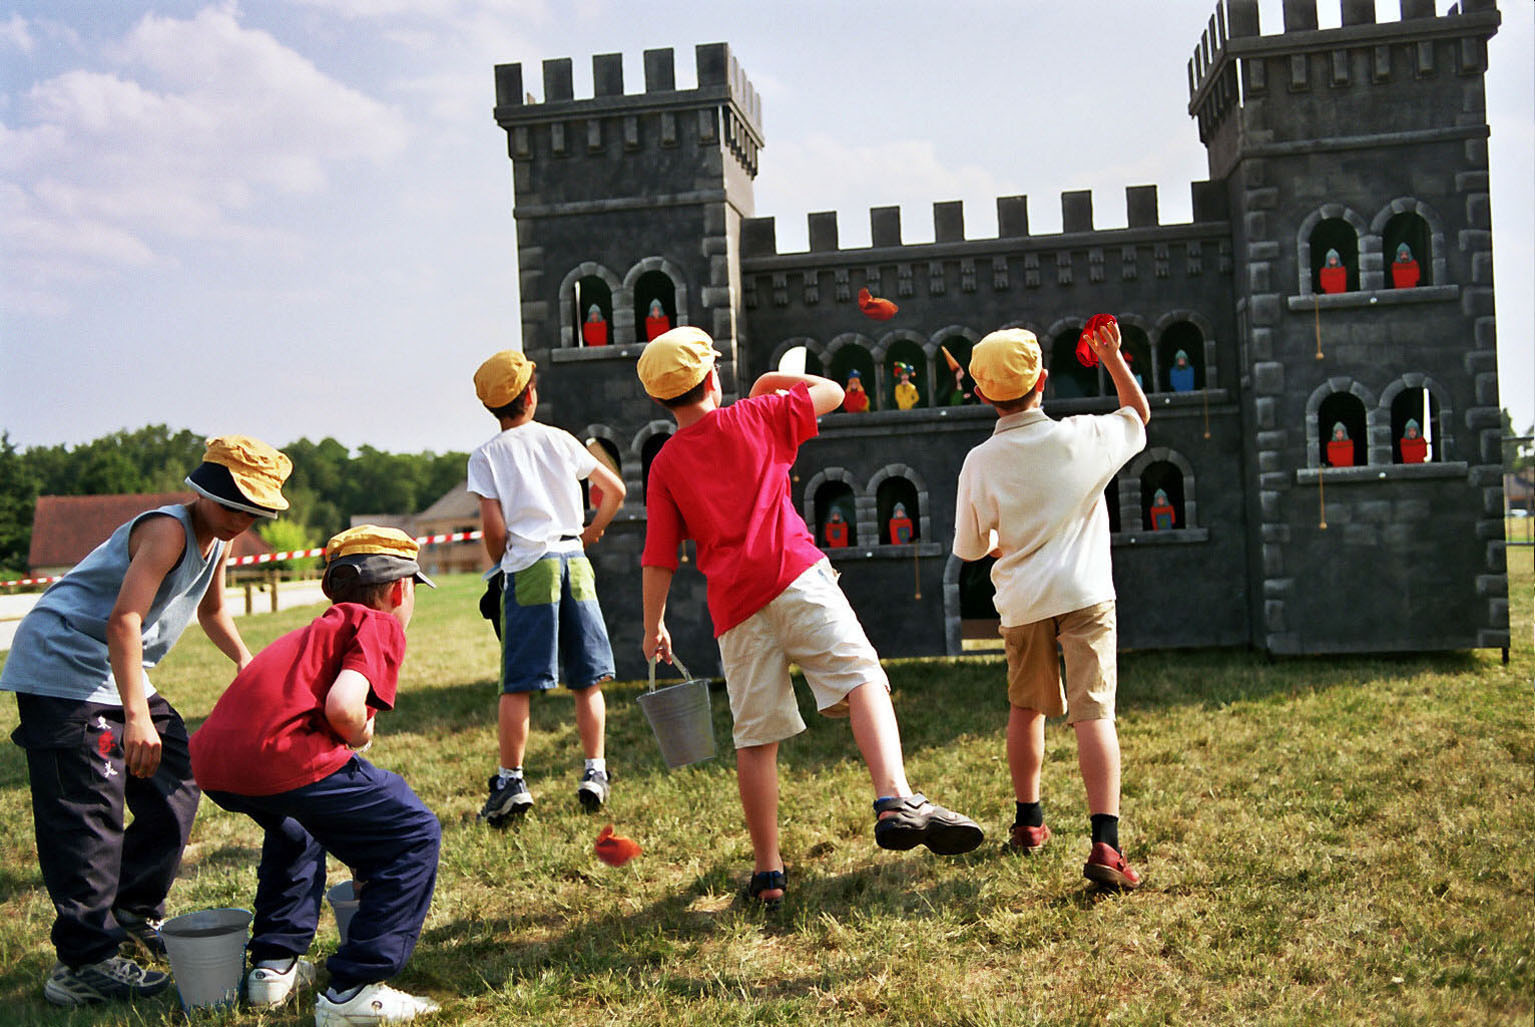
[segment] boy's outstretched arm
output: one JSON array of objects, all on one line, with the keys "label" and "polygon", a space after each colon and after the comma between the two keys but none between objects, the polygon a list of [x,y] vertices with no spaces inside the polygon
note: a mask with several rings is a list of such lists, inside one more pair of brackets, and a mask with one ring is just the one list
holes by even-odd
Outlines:
[{"label": "boy's outstretched arm", "polygon": [[1104,365],[1115,385],[1120,406],[1131,408],[1139,417],[1144,425],[1149,423],[1150,412],[1148,401],[1120,351],[1121,338],[1117,323],[1111,323],[1097,330],[1090,339],[1090,345]]},{"label": "boy's outstretched arm", "polygon": [[371,684],[362,673],[351,669],[342,669],[325,697],[325,717],[332,731],[352,749],[362,749],[371,742],[373,735],[373,718],[369,714],[367,698],[371,691]]},{"label": "boy's outstretched arm", "polygon": [[643,566],[642,571],[642,601],[644,624],[642,648],[647,661],[658,659],[670,663],[672,659],[671,640],[664,623],[665,608],[674,571],[665,567]]},{"label": "boy's outstretched arm", "polygon": [[601,499],[592,521],[581,533],[582,547],[588,547],[599,541],[625,498],[626,489],[622,479],[604,464],[599,463],[589,478],[589,483],[601,491]]},{"label": "boy's outstretched arm", "polygon": [[181,560],[187,541],[180,520],[159,516],[146,519],[133,529],[129,539],[129,564],[106,628],[109,661],[124,713],[123,749],[125,766],[132,776],[146,778],[153,775],[161,760],[161,740],[153,724],[144,688],[142,624],[164,579]]},{"label": "boy's outstretched arm", "polygon": [[225,599],[226,577],[226,566],[232,550],[226,547],[225,559],[221,561],[215,572],[214,577],[198,606],[197,613],[200,626],[215,646],[235,663],[238,670],[242,670],[251,662],[252,656],[236,626]]},{"label": "boy's outstretched arm", "polygon": [[770,372],[759,377],[750,391],[750,396],[754,397],[782,390],[787,390],[800,383],[805,383],[809,388],[810,396],[816,415],[820,416],[834,411],[843,403],[844,389],[832,380],[817,375]]}]

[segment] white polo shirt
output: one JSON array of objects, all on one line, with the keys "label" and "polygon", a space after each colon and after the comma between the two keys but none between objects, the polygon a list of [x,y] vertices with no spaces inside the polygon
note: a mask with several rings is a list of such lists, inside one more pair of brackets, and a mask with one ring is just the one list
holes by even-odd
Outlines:
[{"label": "white polo shirt", "polygon": [[992,437],[967,454],[958,481],[953,553],[973,562],[999,546],[1002,553],[990,573],[996,589],[995,604],[1004,627],[1025,625],[1114,599],[1108,519],[1103,493],[1112,477],[1146,444],[1145,428],[1136,412],[1127,407],[1105,415],[1080,415],[1052,421],[1039,407],[998,418]]},{"label": "white polo shirt", "polygon": [[468,492],[500,502],[507,533],[506,550],[500,566],[509,575],[532,565],[547,553],[577,552],[582,549],[578,537],[583,528],[585,512],[579,483],[595,471],[598,460],[567,431],[531,420],[516,427],[504,430],[472,452],[468,462]]}]

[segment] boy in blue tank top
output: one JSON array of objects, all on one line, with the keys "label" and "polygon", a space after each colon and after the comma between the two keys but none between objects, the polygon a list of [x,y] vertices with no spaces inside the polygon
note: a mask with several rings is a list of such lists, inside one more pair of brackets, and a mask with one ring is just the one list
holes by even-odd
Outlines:
[{"label": "boy in blue tank top", "polygon": [[[193,781],[185,726],[175,710],[151,685],[145,672],[163,658],[195,615],[207,636],[241,669],[252,659],[223,601],[226,545],[261,517],[274,517],[289,505],[280,491],[292,468],[287,457],[264,443],[240,435],[209,438],[203,462],[185,480],[196,494],[191,502],[151,510],[123,525],[42,596],[19,625],[0,679],[0,691],[16,692],[20,723],[11,739],[26,750],[38,854],[44,882],[57,912],[51,935],[58,957],[43,992],[52,1004],[71,1006],[157,993],[167,986],[168,976],[118,954],[119,943],[130,938],[157,955],[164,952],[156,929],[201,797]],[[125,831],[124,807],[134,815]]]}]

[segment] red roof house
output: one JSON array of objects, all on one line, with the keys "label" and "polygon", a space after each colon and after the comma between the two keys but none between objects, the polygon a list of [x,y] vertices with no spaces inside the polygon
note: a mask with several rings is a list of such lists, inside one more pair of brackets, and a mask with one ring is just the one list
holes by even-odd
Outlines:
[{"label": "red roof house", "polygon": [[[36,501],[28,561],[29,573],[36,578],[64,574],[110,536],[115,529],[142,512],[166,505],[189,502],[194,496],[189,492],[118,495],[39,496]],[[251,529],[237,537],[232,544],[234,557],[273,552],[270,546]]]}]

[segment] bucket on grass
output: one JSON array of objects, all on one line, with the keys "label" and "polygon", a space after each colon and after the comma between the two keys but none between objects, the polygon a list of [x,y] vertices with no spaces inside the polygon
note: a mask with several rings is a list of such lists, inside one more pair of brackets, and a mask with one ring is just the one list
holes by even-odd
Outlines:
[{"label": "bucket on grass", "polygon": [[160,930],[183,1009],[189,1010],[236,1005],[245,963],[245,950],[252,913],[248,910],[232,908],[216,908],[182,915],[165,921]]},{"label": "bucket on grass", "polygon": [[655,659],[649,663],[649,690],[638,697],[638,701],[650,724],[668,768],[673,769],[712,758],[715,754],[708,679],[693,679],[683,664],[674,657],[673,662],[686,680],[657,690],[655,682]]},{"label": "bucket on grass", "polygon": [[341,945],[347,942],[349,925],[358,908],[359,902],[353,881],[349,880],[334,886],[327,890],[326,897],[332,907],[336,921]]}]

